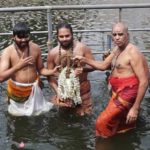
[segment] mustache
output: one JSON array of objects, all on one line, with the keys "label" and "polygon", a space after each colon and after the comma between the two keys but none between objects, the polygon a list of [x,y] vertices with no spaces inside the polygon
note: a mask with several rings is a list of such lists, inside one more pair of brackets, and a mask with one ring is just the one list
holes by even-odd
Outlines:
[{"label": "mustache", "polygon": [[70,43],[66,45],[65,45],[62,43],[60,43],[60,46],[65,49],[71,48],[72,46],[72,44]]},{"label": "mustache", "polygon": [[20,43],[17,43],[15,40],[14,42],[17,46],[18,47],[22,48],[30,46],[29,45],[29,41],[31,40],[26,40],[28,41],[24,41]]},{"label": "mustache", "polygon": [[60,45],[60,46],[65,47],[71,47],[73,44],[73,40],[69,41],[59,41]]}]

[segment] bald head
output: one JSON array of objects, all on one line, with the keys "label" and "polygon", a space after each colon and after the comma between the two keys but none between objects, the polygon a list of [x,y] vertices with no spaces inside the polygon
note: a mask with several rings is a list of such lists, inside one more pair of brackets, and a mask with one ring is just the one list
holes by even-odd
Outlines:
[{"label": "bald head", "polygon": [[129,42],[129,38],[128,27],[126,25],[121,22],[114,24],[112,28],[112,40],[114,41],[115,45],[117,45],[120,49],[124,49],[125,46],[126,48],[126,46]]},{"label": "bald head", "polygon": [[124,23],[120,22],[117,22],[119,23],[114,24],[112,28],[112,31],[117,28],[121,28],[125,33],[128,33],[128,28]]}]

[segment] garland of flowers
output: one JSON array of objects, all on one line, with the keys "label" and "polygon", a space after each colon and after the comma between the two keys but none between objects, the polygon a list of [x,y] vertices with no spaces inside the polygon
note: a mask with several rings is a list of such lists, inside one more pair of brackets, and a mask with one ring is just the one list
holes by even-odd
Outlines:
[{"label": "garland of flowers", "polygon": [[[80,86],[79,77],[77,77],[75,76],[75,72],[73,68],[72,66],[71,68],[70,60],[73,55],[73,47],[72,49],[68,51],[69,53],[69,57],[67,54],[67,66],[61,69],[61,71],[58,78],[58,91],[61,99],[63,99],[63,101],[68,100],[68,99],[72,100],[75,105],[83,103],[82,102],[80,94]],[[61,66],[61,47],[59,47],[59,62]]]},{"label": "garland of flowers", "polygon": [[58,79],[58,91],[60,95],[60,96],[64,101],[68,99],[74,100],[73,101],[75,105],[83,103],[82,102],[80,95],[80,86],[79,77],[75,77],[75,74],[74,69],[70,68],[70,73],[69,78],[66,77],[67,67],[65,67],[61,72]]}]

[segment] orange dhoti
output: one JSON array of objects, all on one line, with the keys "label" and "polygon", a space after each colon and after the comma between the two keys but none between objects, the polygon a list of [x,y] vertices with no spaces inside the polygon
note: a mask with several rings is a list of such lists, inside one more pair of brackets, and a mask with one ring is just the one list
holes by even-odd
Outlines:
[{"label": "orange dhoti", "polygon": [[32,88],[33,84],[28,84],[28,86],[16,86],[16,85],[12,80],[8,80],[7,91],[8,98],[10,99],[10,98],[17,102],[21,102],[19,103],[24,102],[29,98],[27,97],[29,97],[32,90]]},{"label": "orange dhoti", "polygon": [[124,132],[131,129],[135,127],[136,122],[134,122],[130,124],[126,124],[126,117],[130,109],[133,105],[135,101],[137,94],[139,83],[137,77],[133,76],[125,78],[110,77],[109,79],[109,82],[112,88],[112,96],[106,108],[98,117],[96,123],[96,136],[106,137],[110,137],[118,133]]},{"label": "orange dhoti", "polygon": [[82,100],[82,104],[76,106],[75,109],[76,113],[82,116],[85,114],[91,114],[92,110],[92,103],[90,89],[90,82],[87,80],[88,81],[84,81],[80,83],[80,95]]},{"label": "orange dhoti", "polygon": [[34,116],[39,115],[43,113],[48,112],[53,106],[53,104],[44,99],[43,93],[40,87],[39,86],[39,80],[37,80],[33,83],[21,83],[14,81],[10,79],[8,82],[7,92],[9,100],[8,111],[11,115],[18,116],[29,116],[33,115]]}]

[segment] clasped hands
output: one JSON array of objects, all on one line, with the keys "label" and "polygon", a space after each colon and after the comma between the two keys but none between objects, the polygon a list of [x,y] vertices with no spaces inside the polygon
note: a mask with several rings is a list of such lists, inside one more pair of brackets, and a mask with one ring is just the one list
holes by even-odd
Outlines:
[{"label": "clasped hands", "polygon": [[59,94],[56,96],[55,97],[54,104],[61,107],[70,107],[70,109],[73,105],[73,101],[69,99],[64,100],[60,98],[62,97],[59,96]]}]

